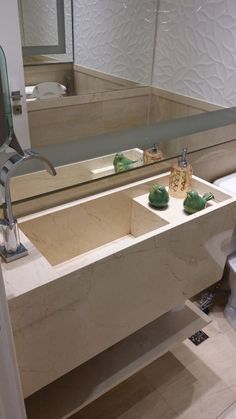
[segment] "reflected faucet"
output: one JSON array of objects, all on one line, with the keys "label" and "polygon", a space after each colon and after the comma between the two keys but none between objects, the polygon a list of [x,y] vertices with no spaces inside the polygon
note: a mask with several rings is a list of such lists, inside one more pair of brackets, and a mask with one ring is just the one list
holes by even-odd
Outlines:
[{"label": "reflected faucet", "polygon": [[24,245],[20,242],[18,225],[16,220],[13,215],[10,188],[10,180],[16,169],[26,161],[33,159],[41,160],[46,169],[52,176],[56,176],[56,170],[50,161],[36,152],[30,149],[24,151],[22,155],[17,153],[11,156],[4,164],[0,172],[0,183],[2,187],[2,205],[4,218],[0,222],[0,228],[3,234],[3,243],[0,247],[0,254],[6,262],[10,262],[28,254],[28,252]]}]

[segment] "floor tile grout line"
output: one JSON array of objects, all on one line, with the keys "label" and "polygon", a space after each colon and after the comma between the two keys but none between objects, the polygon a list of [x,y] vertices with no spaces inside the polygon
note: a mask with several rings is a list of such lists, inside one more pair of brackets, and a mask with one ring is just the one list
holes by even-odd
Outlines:
[{"label": "floor tile grout line", "polygon": [[168,408],[175,416],[176,417],[172,419],[180,419],[179,413],[174,409],[173,408],[166,399],[163,395],[158,389],[146,375],[141,371],[140,372],[140,373],[145,380],[149,383],[154,392],[158,394],[158,395],[168,407]]},{"label": "floor tile grout line", "polygon": [[[227,410],[230,410],[235,404],[235,414],[236,412],[236,401],[233,402],[227,407],[218,415],[216,419],[221,419],[222,415],[224,415],[226,412],[227,414]],[[228,413],[232,413],[230,412],[228,412]],[[227,418],[228,417],[224,418],[227,419]]]}]

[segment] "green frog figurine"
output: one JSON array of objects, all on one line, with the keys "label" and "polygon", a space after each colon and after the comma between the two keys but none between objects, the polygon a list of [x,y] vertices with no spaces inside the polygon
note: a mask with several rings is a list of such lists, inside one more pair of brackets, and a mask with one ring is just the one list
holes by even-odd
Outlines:
[{"label": "green frog figurine", "polygon": [[210,192],[206,193],[201,197],[196,191],[189,191],[183,203],[184,209],[188,214],[192,214],[202,210],[206,207],[207,201],[214,199],[214,195]]},{"label": "green frog figurine", "polygon": [[151,206],[158,208],[162,208],[167,206],[169,201],[169,195],[165,187],[165,186],[154,184],[149,194],[149,202]]},{"label": "green frog figurine", "polygon": [[123,153],[117,153],[113,161],[113,165],[116,173],[122,172],[128,170],[129,170],[131,165],[137,162],[137,160],[132,160],[126,157],[125,157]]}]

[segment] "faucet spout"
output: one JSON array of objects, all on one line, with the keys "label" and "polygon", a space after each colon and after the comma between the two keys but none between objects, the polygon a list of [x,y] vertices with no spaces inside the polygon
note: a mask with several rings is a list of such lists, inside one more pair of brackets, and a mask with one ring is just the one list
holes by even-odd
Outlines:
[{"label": "faucet spout", "polygon": [[[50,161],[46,158],[38,153],[30,149],[24,151],[24,156],[16,153],[9,158],[5,163],[2,168],[0,172],[0,184],[2,187],[2,203],[4,219],[0,223],[0,225],[2,228],[4,240],[4,246],[0,246],[0,253],[4,258],[7,262],[18,258],[24,256],[27,252],[23,245],[20,242],[19,237],[19,233],[17,225],[17,220],[13,217],[12,204],[10,190],[10,180],[16,169],[20,166],[26,161],[34,159],[39,160],[44,164],[45,168],[52,176],[56,176],[56,171],[54,167]],[[20,250],[24,247],[24,251]]]}]

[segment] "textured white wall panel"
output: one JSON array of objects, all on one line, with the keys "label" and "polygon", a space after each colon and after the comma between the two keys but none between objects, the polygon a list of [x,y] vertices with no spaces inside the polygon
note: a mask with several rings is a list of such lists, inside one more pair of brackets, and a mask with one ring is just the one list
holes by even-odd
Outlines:
[{"label": "textured white wall panel", "polygon": [[236,0],[160,0],[160,6],[158,18],[153,84],[161,88],[185,95],[190,96],[225,106],[236,106]]},{"label": "textured white wall panel", "polygon": [[135,81],[146,84],[150,84],[151,80],[156,17],[157,0],[74,0],[74,25],[75,47],[75,63],[87,67]]},{"label": "textured white wall panel", "polygon": [[21,0],[22,13],[23,23],[23,27],[24,39],[23,46],[57,45],[58,41],[57,11],[56,0],[40,0],[40,2],[36,1],[28,0]]}]

